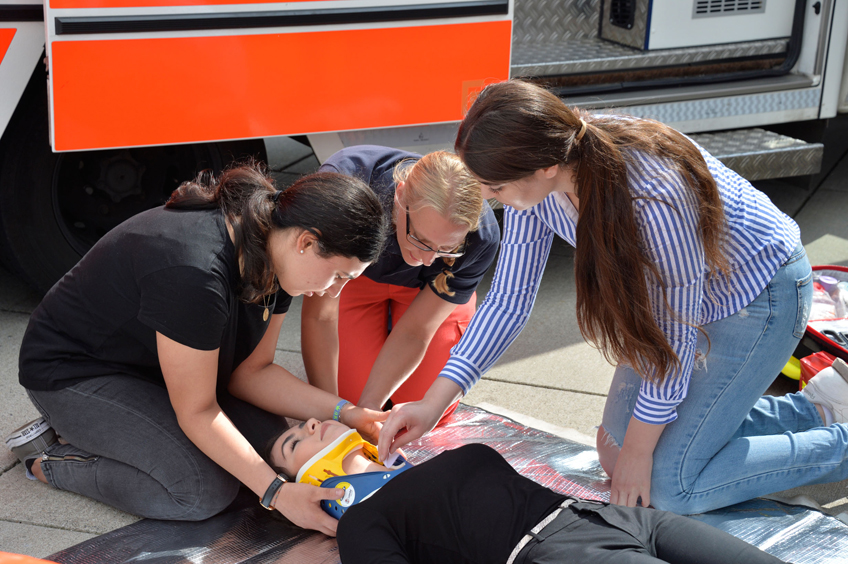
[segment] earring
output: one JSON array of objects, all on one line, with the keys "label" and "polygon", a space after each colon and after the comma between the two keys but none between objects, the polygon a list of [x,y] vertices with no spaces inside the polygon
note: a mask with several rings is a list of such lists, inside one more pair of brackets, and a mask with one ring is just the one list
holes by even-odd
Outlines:
[{"label": "earring", "polygon": [[300,254],[303,254],[304,252],[304,251],[302,248],[300,251]]}]

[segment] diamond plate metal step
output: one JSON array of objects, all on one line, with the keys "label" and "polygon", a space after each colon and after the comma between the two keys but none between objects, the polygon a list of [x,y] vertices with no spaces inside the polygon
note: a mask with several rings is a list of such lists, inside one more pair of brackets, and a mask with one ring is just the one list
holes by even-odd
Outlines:
[{"label": "diamond plate metal step", "polygon": [[693,134],[690,137],[727,166],[748,180],[755,180],[817,174],[820,170],[824,146],[819,143],[809,143],[758,128],[712,133]]},{"label": "diamond plate metal step", "polygon": [[579,37],[559,42],[528,42],[514,41],[511,68],[511,78],[564,75],[618,71],[632,71],[640,69],[653,69],[659,67],[672,67],[751,57],[785,56],[789,39],[764,40],[722,45],[644,51],[606,41],[596,37]]}]

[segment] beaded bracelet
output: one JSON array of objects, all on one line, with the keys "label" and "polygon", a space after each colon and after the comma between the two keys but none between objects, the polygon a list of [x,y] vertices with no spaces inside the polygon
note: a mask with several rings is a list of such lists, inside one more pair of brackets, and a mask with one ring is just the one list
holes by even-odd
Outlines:
[{"label": "beaded bracelet", "polygon": [[351,403],[347,400],[342,399],[335,407],[333,414],[333,421],[340,421],[341,411],[345,404]]}]

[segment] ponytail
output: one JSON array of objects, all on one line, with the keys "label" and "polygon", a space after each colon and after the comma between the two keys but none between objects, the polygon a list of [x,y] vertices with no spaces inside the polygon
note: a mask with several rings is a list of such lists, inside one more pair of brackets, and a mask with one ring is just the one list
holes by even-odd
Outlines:
[{"label": "ponytail", "polygon": [[[575,273],[577,296],[577,321],[584,338],[597,345],[610,363],[628,362],[642,377],[659,383],[680,362],[654,316],[674,317],[666,299],[662,312],[651,311],[647,276],[652,276],[660,285],[665,285],[653,262],[641,251],[639,230],[633,210],[633,196],[629,189],[627,171],[631,151],[640,151],[666,160],[681,174],[698,200],[699,224],[709,275],[726,274],[729,265],[721,247],[727,227],[718,188],[699,150],[686,136],[663,124],[650,120],[595,115],[567,107],[557,96],[538,86],[518,80],[489,85],[480,94],[460,126],[454,148],[476,177],[493,184],[510,183],[557,164],[564,173],[573,173],[579,203],[576,231]],[[694,326],[697,320],[674,320]]]}]

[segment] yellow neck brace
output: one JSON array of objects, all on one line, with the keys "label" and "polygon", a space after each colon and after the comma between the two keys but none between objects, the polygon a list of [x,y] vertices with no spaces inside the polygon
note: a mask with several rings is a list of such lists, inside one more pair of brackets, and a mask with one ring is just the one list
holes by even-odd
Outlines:
[{"label": "yellow neck brace", "polygon": [[363,439],[359,433],[352,429],[338,437],[335,441],[317,453],[302,466],[296,477],[296,482],[319,486],[330,477],[347,475],[342,466],[345,457],[357,448],[361,448],[363,454],[371,461],[380,464],[376,447]]}]

